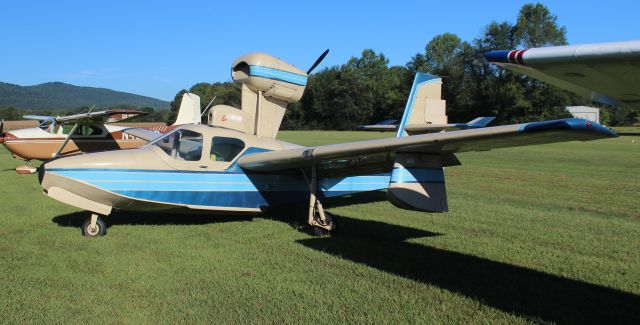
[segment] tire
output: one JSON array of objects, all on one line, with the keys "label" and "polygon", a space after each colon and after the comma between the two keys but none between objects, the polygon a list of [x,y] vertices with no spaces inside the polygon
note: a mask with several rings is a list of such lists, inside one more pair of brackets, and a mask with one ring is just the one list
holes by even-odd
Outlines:
[{"label": "tire", "polygon": [[91,224],[91,218],[87,218],[87,219],[83,224],[81,229],[82,231],[82,235],[86,237],[95,237],[104,236],[106,233],[106,227],[107,229],[105,222],[100,218],[97,219],[95,228],[92,229]]},{"label": "tire", "polygon": [[328,236],[330,235],[330,231],[320,227],[314,226],[312,226],[312,234],[317,237],[323,237]]}]

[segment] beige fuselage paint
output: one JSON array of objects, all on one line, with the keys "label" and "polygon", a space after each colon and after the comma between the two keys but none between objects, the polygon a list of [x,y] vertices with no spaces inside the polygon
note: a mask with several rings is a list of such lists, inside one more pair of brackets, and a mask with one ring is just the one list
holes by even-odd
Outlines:
[{"label": "beige fuselage paint", "polygon": [[93,153],[64,157],[47,162],[41,177],[41,184],[45,193],[55,199],[82,209],[105,215],[106,207],[124,210],[147,211],[183,212],[190,211],[210,213],[239,214],[247,214],[260,213],[260,209],[172,204],[131,198],[98,188],[87,183],[53,173],[45,172],[49,169],[66,168],[131,169],[135,170],[216,171],[223,171],[236,161],[249,148],[259,148],[267,150],[282,150],[299,148],[301,146],[269,138],[265,138],[228,129],[199,124],[182,126],[178,129],[194,131],[203,135],[203,141],[202,146],[206,152],[211,146],[213,137],[222,137],[237,138],[245,143],[244,149],[230,162],[212,161],[208,154],[202,154],[200,160],[194,161],[179,161],[169,156],[155,144],[158,140],[136,149]]}]

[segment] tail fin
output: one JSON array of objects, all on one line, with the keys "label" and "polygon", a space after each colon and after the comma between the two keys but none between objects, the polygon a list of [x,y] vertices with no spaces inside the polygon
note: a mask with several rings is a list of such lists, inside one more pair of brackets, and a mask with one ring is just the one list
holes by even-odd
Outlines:
[{"label": "tail fin", "polygon": [[465,124],[466,127],[475,128],[480,128],[484,127],[494,120],[497,117],[493,116],[489,116],[491,117],[479,117],[470,121],[466,123]]},{"label": "tail fin", "polygon": [[442,78],[425,73],[417,72],[414,80],[404,113],[398,128],[397,137],[402,137],[409,136],[404,127],[408,124],[417,124],[421,125],[428,124],[447,124],[446,107],[446,102],[441,99]]},{"label": "tail fin", "polygon": [[198,124],[201,122],[200,109],[201,111],[200,102],[200,97],[192,93],[184,93],[176,120],[172,125],[193,124]]}]

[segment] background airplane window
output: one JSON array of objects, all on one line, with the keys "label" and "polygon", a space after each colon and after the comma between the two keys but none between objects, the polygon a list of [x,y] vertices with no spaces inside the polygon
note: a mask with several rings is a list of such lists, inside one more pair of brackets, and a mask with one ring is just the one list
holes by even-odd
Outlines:
[{"label": "background airplane window", "polygon": [[74,133],[74,135],[83,136],[91,136],[100,135],[102,134],[102,130],[100,127],[88,125],[82,125],[78,127]]},{"label": "background airplane window", "polygon": [[244,142],[240,140],[235,138],[221,137],[213,137],[210,154],[210,159],[213,161],[228,162],[232,160],[243,150],[245,146]]},{"label": "background airplane window", "polygon": [[178,160],[191,161],[198,161],[201,159],[203,138],[200,133],[188,130],[178,130],[167,135],[155,143],[154,145],[162,149],[167,154],[173,158]]},{"label": "background airplane window", "polygon": [[[102,135],[103,131],[103,129],[97,126],[87,125],[79,125],[76,129],[73,134],[75,136],[93,136]],[[73,128],[73,125],[65,124],[61,127],[63,127],[63,134],[69,134]]]}]

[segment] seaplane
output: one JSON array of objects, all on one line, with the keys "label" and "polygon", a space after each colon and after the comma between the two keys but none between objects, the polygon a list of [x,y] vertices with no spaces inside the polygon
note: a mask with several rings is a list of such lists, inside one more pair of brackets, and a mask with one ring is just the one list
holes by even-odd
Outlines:
[{"label": "seaplane", "polygon": [[[19,129],[3,133],[4,122],[0,123],[0,141],[12,154],[14,158],[25,161],[25,165],[17,167],[15,171],[21,174],[28,174],[35,173],[37,169],[30,164],[32,160],[44,161],[52,158],[82,153],[137,148],[161,134],[167,133],[182,125],[200,123],[200,99],[197,95],[190,93],[184,93],[176,120],[172,125],[161,125],[146,129],[136,128],[117,125],[112,123],[121,122],[146,113],[137,110],[121,109],[112,109],[94,112],[92,107],[88,112],[66,116],[49,116],[27,115],[22,118],[40,121],[38,127]],[[148,138],[149,130],[156,135],[152,138]]]},{"label": "seaplane", "polygon": [[276,136],[288,104],[299,101],[305,89],[309,75],[327,53],[326,52],[305,72],[280,59],[265,53],[252,53],[239,57],[231,66],[231,80],[241,85],[241,108],[217,104],[208,111],[208,123],[183,125],[153,140],[139,148],[77,155],[53,159],[42,164],[37,173],[45,196],[90,212],[81,229],[83,235],[89,237],[106,235],[108,215],[118,211],[147,211],[233,215],[259,214],[272,207],[308,202],[307,222],[315,234],[325,234],[336,228],[336,221],[324,210],[321,201],[327,198],[369,191],[386,190],[387,200],[398,208],[428,212],[447,212],[448,208],[444,168],[461,164],[456,153],[571,141],[587,141],[617,137],[616,133],[596,122],[574,118],[431,133],[409,130],[405,126],[423,123],[425,112],[432,105],[446,105],[441,96],[442,78],[424,73],[417,73],[395,138],[306,147],[277,140]]}]

